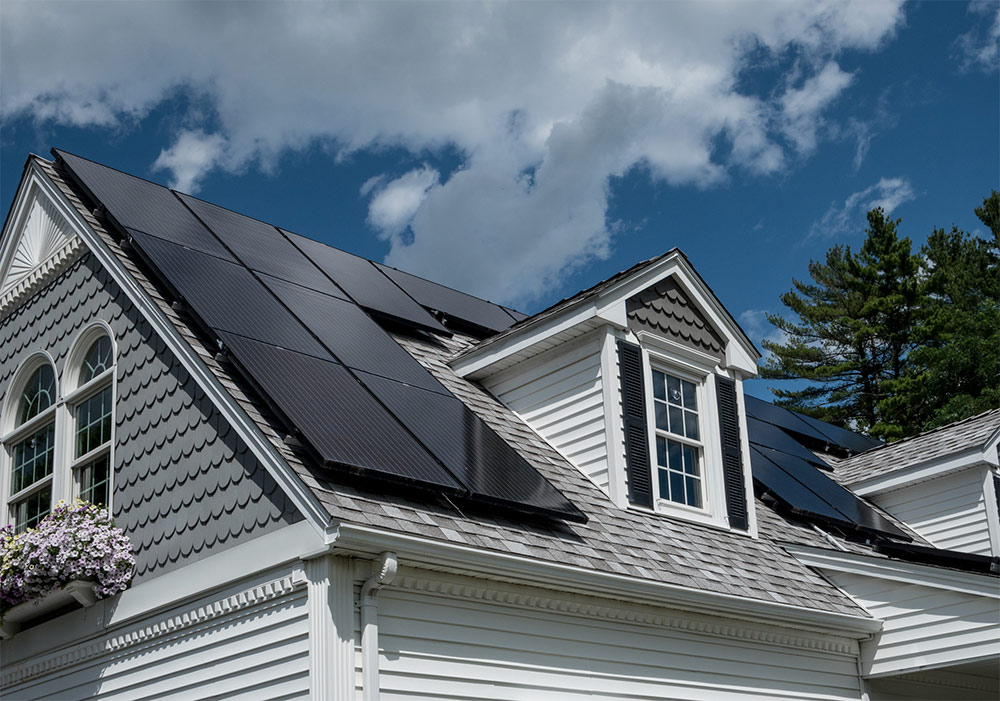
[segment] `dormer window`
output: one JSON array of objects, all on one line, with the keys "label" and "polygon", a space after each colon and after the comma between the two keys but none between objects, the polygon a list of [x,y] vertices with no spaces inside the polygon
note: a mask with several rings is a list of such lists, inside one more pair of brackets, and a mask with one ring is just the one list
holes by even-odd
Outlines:
[{"label": "dormer window", "polygon": [[698,387],[695,383],[653,368],[652,373],[653,406],[655,421],[655,447],[657,478],[656,483],[658,500],[664,500],[702,509],[704,495],[702,457],[705,448],[702,443],[698,405]]}]

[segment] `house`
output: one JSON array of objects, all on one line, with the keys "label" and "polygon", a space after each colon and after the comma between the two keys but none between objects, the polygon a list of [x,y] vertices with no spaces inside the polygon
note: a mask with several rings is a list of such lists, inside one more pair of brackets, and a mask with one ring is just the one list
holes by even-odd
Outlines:
[{"label": "house", "polygon": [[[0,689],[5,699],[390,698],[545,699],[606,698],[995,699],[1000,658],[996,499],[985,487],[996,476],[1000,415],[995,412],[890,447],[743,395],[743,381],[755,374],[757,350],[679,249],[642,263],[529,317],[55,149],[52,161],[31,155],[0,241],[0,464],[4,522],[30,528],[60,499],[79,495],[107,504],[136,549],[136,577],[127,592],[103,600],[76,594],[58,606],[22,604],[2,622]],[[941,514],[917,505],[922,495],[980,480],[976,507]],[[930,521],[967,516],[990,538],[942,539]]]}]

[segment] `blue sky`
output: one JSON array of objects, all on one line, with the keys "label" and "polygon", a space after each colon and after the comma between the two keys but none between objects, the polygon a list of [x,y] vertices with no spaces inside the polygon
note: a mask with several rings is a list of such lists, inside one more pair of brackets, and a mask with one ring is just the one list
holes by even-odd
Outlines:
[{"label": "blue sky", "polygon": [[934,226],[981,227],[971,211],[1000,181],[1000,2],[812,2],[411,4],[227,3],[55,3],[5,0],[0,9],[0,197],[8,209],[27,154],[60,147],[352,251],[531,312],[670,247],[679,246],[755,341],[770,334],[763,312],[782,312],[778,296],[832,245],[861,243],[865,209],[881,203],[902,219],[902,231],[919,245]]}]

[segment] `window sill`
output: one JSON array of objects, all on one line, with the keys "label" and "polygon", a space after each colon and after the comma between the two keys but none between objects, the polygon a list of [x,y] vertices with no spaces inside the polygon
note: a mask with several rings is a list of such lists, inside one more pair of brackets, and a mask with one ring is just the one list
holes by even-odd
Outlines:
[{"label": "window sill", "polygon": [[74,603],[86,608],[93,606],[97,600],[96,583],[88,581],[74,580],[36,599],[19,604],[8,610],[0,627],[0,636],[4,639],[10,639],[19,632],[23,624]]}]

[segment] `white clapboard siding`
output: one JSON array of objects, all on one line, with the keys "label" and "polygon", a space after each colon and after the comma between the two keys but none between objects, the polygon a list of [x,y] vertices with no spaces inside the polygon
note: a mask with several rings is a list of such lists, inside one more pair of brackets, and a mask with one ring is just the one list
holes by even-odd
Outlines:
[{"label": "white clapboard siding", "polygon": [[381,694],[383,701],[414,699],[577,701],[584,699],[711,699],[715,701],[741,701],[764,698],[774,699],[857,700],[860,695],[855,656],[734,638],[541,609],[519,607],[483,600],[460,599],[419,591],[390,589],[380,595]]},{"label": "white clapboard siding", "polygon": [[1000,655],[1000,640],[996,637],[1000,626],[1000,612],[995,598],[946,589],[838,571],[827,571],[827,576],[873,615],[885,622],[871,664],[870,675],[876,675],[912,671],[924,668],[957,664],[989,655]]},{"label": "white clapboard siding", "polygon": [[608,467],[605,416],[601,370],[601,336],[592,336],[585,340],[576,342],[570,348],[562,347],[545,354],[523,367],[518,366],[488,379],[485,383],[486,388],[506,405],[521,416],[528,424],[603,489],[608,490]]},{"label": "white clapboard siding", "polygon": [[977,554],[992,555],[985,499],[993,496],[992,492],[988,495],[984,491],[985,468],[974,467],[873,497],[874,501],[912,528],[937,547]]},{"label": "white clapboard siding", "polygon": [[103,701],[139,701],[147,699],[172,699],[190,701],[213,698],[238,699],[245,701],[302,698],[309,693],[308,626],[305,589],[299,589],[281,597],[214,617],[206,621],[74,664],[67,665],[36,679],[30,679],[3,692],[3,700],[28,699],[99,699]]},{"label": "white clapboard siding", "polygon": [[957,681],[943,674],[938,679],[931,673],[922,673],[926,680],[906,678],[889,678],[872,680],[870,684],[871,698],[875,701],[994,701],[1000,697],[1000,691],[996,678],[975,677],[971,679]]}]

